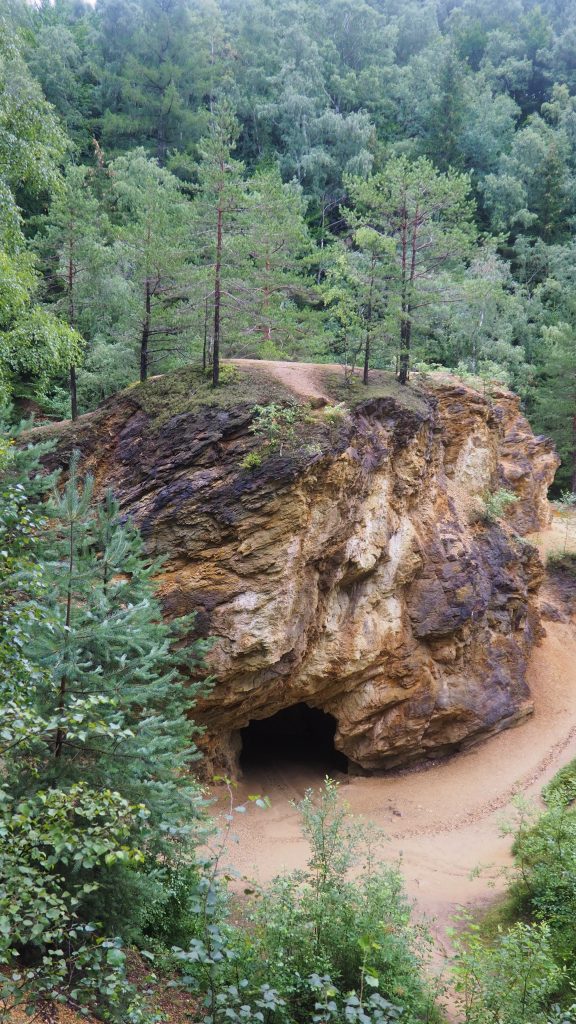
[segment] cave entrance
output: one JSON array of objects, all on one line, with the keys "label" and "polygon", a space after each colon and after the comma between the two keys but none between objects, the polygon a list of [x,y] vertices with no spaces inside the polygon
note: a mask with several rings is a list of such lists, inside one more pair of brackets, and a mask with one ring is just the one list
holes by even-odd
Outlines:
[{"label": "cave entrance", "polygon": [[348,761],[345,755],[335,749],[334,740],[337,723],[333,716],[302,702],[280,711],[269,718],[251,721],[241,732],[240,768],[244,774],[281,765],[310,769],[322,776],[336,772],[347,773]]}]

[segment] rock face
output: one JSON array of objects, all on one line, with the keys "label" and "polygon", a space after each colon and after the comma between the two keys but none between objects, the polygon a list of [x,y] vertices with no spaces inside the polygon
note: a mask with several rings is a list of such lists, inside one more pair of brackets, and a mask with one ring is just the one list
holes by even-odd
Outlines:
[{"label": "rock face", "polygon": [[[547,522],[546,492],[558,462],[549,441],[534,437],[513,395],[501,389],[488,398],[446,376],[420,387],[411,406],[385,394],[360,401],[338,427],[322,426],[323,411],[315,412],[316,447],[306,454],[273,455],[252,473],[239,467],[241,459],[253,446],[250,403],[180,412],[157,425],[130,391],[78,426],[61,431],[55,459],[62,461],[72,446],[79,446],[100,487],[113,486],[125,511],[141,526],[151,550],[167,557],[159,585],[168,615],[197,611],[199,630],[217,638],[209,658],[216,685],[195,714],[206,726],[206,752],[212,766],[234,771],[243,726],[302,702],[330,713],[337,721],[335,745],[355,764],[372,771],[451,751],[516,722],[532,710],[524,675],[527,658],[540,630],[533,599],[543,575],[536,551],[518,536]],[[482,496],[506,485],[519,498],[507,512],[507,522],[489,523],[482,518]]]}]

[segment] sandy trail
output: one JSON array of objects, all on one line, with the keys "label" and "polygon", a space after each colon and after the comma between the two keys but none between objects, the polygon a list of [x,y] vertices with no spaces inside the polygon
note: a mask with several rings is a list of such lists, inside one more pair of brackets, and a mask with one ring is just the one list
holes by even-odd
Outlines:
[{"label": "sandy trail", "polygon": [[[519,793],[537,800],[543,785],[564,764],[576,756],[576,626],[569,622],[545,622],[547,636],[533,654],[528,672],[536,712],[528,721],[446,761],[423,770],[375,778],[341,776],[341,791],[353,814],[381,826],[389,840],[383,848],[387,860],[400,859],[408,893],[414,899],[416,912],[429,919],[441,950],[450,951],[446,931],[461,908],[480,908],[490,903],[505,884],[500,874],[502,867],[510,863],[510,839],[500,834],[501,821],[514,818],[513,797]],[[265,883],[283,868],[294,869],[304,866],[309,848],[300,835],[298,817],[290,801],[301,798],[306,788],[322,785],[323,767],[292,763],[254,770],[241,781],[234,799],[241,803],[251,792],[269,795],[272,808],[262,812],[252,809],[233,823],[237,842],[230,847],[229,860],[241,873]],[[557,515],[551,529],[538,538],[545,550],[563,546],[566,518]],[[576,548],[576,514],[569,526],[570,547]],[[479,867],[484,868],[478,877],[470,876]],[[542,594],[550,602],[551,593]]]},{"label": "sandy trail", "polygon": [[231,359],[230,362],[240,367],[252,368],[265,371],[267,375],[273,377],[296,394],[309,399],[324,399],[331,402],[330,397],[322,387],[321,376],[325,371],[334,371],[343,375],[343,368],[341,364],[319,364],[300,362],[281,362],[269,360],[249,359]]}]

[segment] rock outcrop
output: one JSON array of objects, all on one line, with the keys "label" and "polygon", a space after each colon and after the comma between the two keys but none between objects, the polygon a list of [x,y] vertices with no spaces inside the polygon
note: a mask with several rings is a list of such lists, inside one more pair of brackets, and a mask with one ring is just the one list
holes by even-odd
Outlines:
[{"label": "rock outcrop", "polygon": [[[548,514],[546,494],[558,461],[549,440],[534,437],[512,394],[500,389],[487,398],[447,376],[401,390],[377,375],[383,386],[371,388],[365,401],[358,389],[351,413],[334,427],[320,409],[306,427],[315,443],[266,458],[253,472],[240,468],[242,457],[258,443],[250,431],[254,398],[188,408],[185,399],[174,413],[157,399],[168,378],[128,391],[83,421],[59,430],[55,460],[63,462],[71,447],[79,446],[99,488],[113,487],[124,510],[141,526],[151,551],[166,558],[159,585],[168,616],[196,611],[199,630],[217,639],[209,657],[215,687],[196,712],[206,727],[206,752],[213,765],[233,771],[243,726],[301,702],[330,713],[337,721],[335,745],[355,764],[372,771],[446,753],[519,721],[532,710],[525,678],[526,661],[540,631],[534,600],[543,572],[535,550],[519,535],[545,524]],[[482,510],[485,495],[505,486],[518,495],[503,521],[487,522]],[[153,413],[143,396],[156,397]],[[239,390],[249,391],[257,372]]]}]

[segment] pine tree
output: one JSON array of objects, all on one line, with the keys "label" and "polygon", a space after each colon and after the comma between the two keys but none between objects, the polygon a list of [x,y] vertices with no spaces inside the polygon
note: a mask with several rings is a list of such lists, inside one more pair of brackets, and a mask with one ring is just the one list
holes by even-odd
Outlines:
[{"label": "pine tree", "polygon": [[[94,297],[93,280],[106,256],[105,245],[107,232],[102,212],[90,186],[90,173],[87,168],[72,165],[67,170],[60,188],[56,192],[48,214],[41,221],[44,231],[38,238],[36,244],[45,261],[48,296],[52,298],[59,315],[73,328],[83,332],[87,313]],[[71,363],[69,371],[69,383],[71,414],[73,421],[78,417],[77,366]]]},{"label": "pine tree", "polygon": [[454,173],[440,174],[425,157],[412,163],[404,157],[389,160],[381,173],[366,180],[356,179],[348,183],[355,202],[355,210],[365,228],[389,237],[393,242],[393,270],[390,281],[390,295],[395,304],[398,336],[398,379],[403,385],[408,381],[412,344],[413,323],[421,309],[430,304],[433,293],[438,290],[441,270],[459,267],[472,250],[476,234],[472,221],[473,208],[468,194],[470,187],[468,176]]},{"label": "pine tree", "polygon": [[212,383],[215,388],[219,385],[221,352],[225,319],[240,309],[241,277],[237,238],[246,222],[247,199],[243,164],[232,158],[239,132],[239,125],[229,104],[224,101],[215,107],[210,126],[210,133],[201,145],[202,159],[198,170],[199,192],[194,204],[194,233],[199,242],[197,260],[202,300],[201,311],[205,311],[207,335],[209,321],[212,327],[211,342]]},{"label": "pine tree", "polygon": [[87,916],[86,899],[100,900],[102,879],[118,869],[138,871],[145,855],[133,843],[143,836],[142,822],[148,817],[144,805],[135,806],[109,788],[94,788],[86,779],[60,787],[46,768],[52,756],[49,746],[63,727],[58,698],[48,701],[47,694],[55,695],[51,667],[32,657],[39,633],[58,629],[58,617],[53,615],[40,553],[47,521],[36,499],[45,492],[50,480],[38,472],[38,460],[50,445],[15,447],[14,432],[7,432],[0,442],[0,755],[3,776],[0,794],[0,961],[3,976],[0,991],[0,1019],[10,1019],[17,1004],[24,1004],[30,1017],[47,996],[64,1001],[70,996],[86,1007],[106,1009],[109,1020],[121,1020],[132,992],[124,971],[124,954]]},{"label": "pine tree", "polygon": [[312,290],[305,277],[306,258],[311,256],[312,245],[304,217],[306,205],[296,184],[284,185],[277,169],[259,171],[246,182],[246,226],[237,239],[238,264],[244,286],[239,312],[242,333],[255,339],[266,352],[281,353],[298,351],[300,338],[304,333],[310,338],[314,330],[308,302]]},{"label": "pine tree", "polygon": [[535,412],[534,417],[536,425],[548,433],[553,437],[562,461],[562,465],[557,478],[566,483],[572,492],[576,493],[576,330],[571,324],[560,323],[552,327],[544,328],[545,354],[540,380],[535,395]]},{"label": "pine tree", "polygon": [[111,164],[110,173],[117,212],[118,225],[115,252],[117,266],[128,286],[124,329],[138,352],[140,380],[145,381],[152,365],[157,370],[170,365],[186,352],[189,321],[187,306],[191,282],[189,275],[189,229],[191,209],[175,176],[146,156],[144,150],[139,149],[117,159]]}]

